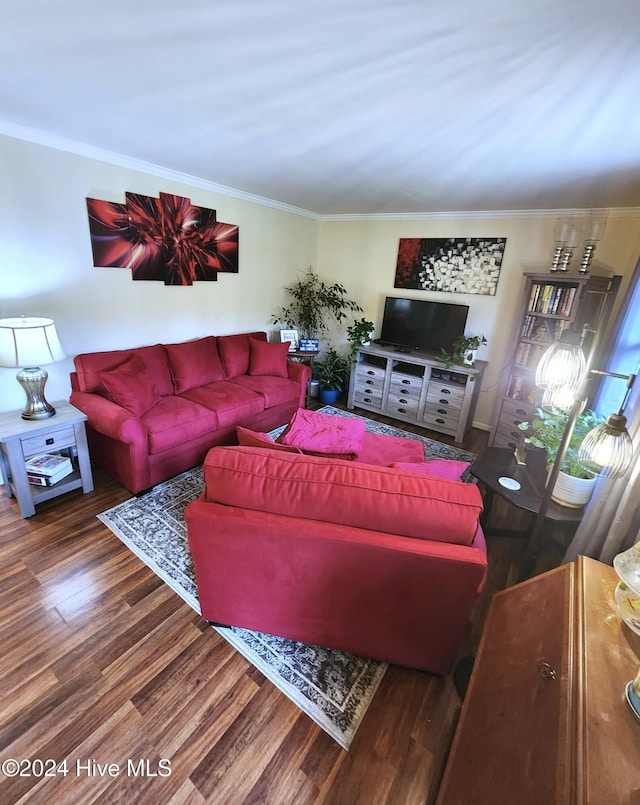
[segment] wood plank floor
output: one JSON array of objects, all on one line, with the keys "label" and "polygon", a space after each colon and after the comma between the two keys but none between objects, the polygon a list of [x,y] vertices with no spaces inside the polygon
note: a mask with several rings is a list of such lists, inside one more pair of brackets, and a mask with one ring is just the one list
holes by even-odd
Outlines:
[{"label": "wood plank floor", "polygon": [[[248,663],[139,560],[95,516],[130,497],[128,491],[95,467],[96,491],[84,496],[79,490],[39,506],[35,518],[21,519],[15,500],[0,496],[0,674],[1,678],[0,761],[27,761],[17,776],[0,775],[0,803],[60,803],[259,803],[304,805],[308,803],[422,805],[433,802],[459,713],[460,701],[452,680],[391,665],[349,750],[343,750]],[[516,540],[489,539],[490,569],[488,584],[476,609],[461,654],[472,652],[478,641],[490,595],[515,582],[522,544]],[[474,429],[463,447],[477,453],[486,443],[486,434]],[[492,514],[496,525],[513,521],[513,511],[501,510],[498,500]],[[545,567],[557,565],[559,556],[544,556]]]}]

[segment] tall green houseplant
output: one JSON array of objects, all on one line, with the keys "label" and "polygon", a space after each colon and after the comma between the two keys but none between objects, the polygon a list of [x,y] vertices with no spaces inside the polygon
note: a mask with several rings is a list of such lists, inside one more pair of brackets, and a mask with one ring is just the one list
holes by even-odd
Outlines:
[{"label": "tall green houseplant", "polygon": [[274,324],[284,324],[288,327],[300,329],[302,337],[317,338],[327,332],[331,319],[341,324],[350,312],[362,312],[361,306],[349,297],[346,288],[340,283],[326,284],[310,266],[303,276],[292,285],[285,288],[292,298],[290,302],[271,317]]}]

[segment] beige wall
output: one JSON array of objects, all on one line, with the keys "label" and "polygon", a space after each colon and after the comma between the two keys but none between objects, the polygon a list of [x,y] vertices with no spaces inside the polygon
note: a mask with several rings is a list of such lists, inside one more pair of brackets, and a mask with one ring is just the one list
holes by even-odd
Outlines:
[{"label": "beige wall", "polygon": [[[0,135],[0,316],[37,315],[54,317],[68,360],[49,366],[48,400],[68,398],[71,357],[79,352],[189,339],[211,333],[229,333],[252,329],[271,329],[270,316],[286,300],[283,288],[310,264],[328,281],[340,280],[379,328],[384,296],[396,294],[470,304],[467,334],[485,333],[490,343],[478,355],[488,363],[475,423],[488,428],[493,416],[497,379],[505,364],[510,334],[519,304],[523,268],[546,270],[549,264],[556,214],[451,217],[320,220],[194,185]],[[161,191],[187,196],[198,204],[216,209],[219,220],[240,225],[240,270],[237,275],[220,274],[217,282],[199,282],[190,287],[168,287],[156,282],[133,282],[127,269],[93,268],[85,199],[89,197],[123,202],[125,190],[156,196]],[[452,236],[505,236],[507,240],[504,263],[495,297],[404,292],[392,288],[399,237],[448,237]],[[597,260],[629,279],[640,253],[640,212],[612,212],[602,241],[597,250]],[[25,397],[15,378],[15,370],[0,369],[0,410],[22,409]]]},{"label": "beige wall", "polygon": [[[320,228],[318,269],[326,279],[342,281],[364,307],[365,316],[376,323],[378,336],[385,296],[405,296],[468,304],[470,308],[466,331],[468,335],[485,334],[489,343],[479,350],[478,358],[490,362],[482,384],[475,420],[477,427],[490,428],[496,408],[496,389],[508,358],[509,342],[517,315],[524,271],[548,271],[553,250],[553,239],[557,213],[542,213],[528,215],[501,213],[499,217],[491,218],[476,216],[416,220],[412,219],[340,220],[322,222]],[[394,290],[394,277],[399,237],[455,237],[507,237],[504,260],[495,296]],[[611,211],[604,236],[596,251],[596,262],[625,277],[621,295],[640,255],[640,216],[637,210],[632,213]],[[577,272],[580,257],[576,254],[573,260],[573,273]]]},{"label": "beige wall", "polygon": [[[46,367],[49,375],[46,392],[48,400],[68,398],[71,357],[79,352],[183,340],[209,334],[233,333],[249,329],[271,329],[270,316],[284,300],[283,288],[297,271],[316,263],[318,220],[173,181],[0,135],[0,317],[28,314],[53,317],[68,360]],[[190,287],[167,287],[158,282],[132,282],[130,270],[93,267],[85,197],[123,202],[125,190],[155,196],[162,191],[190,197],[194,203],[216,209],[219,220],[240,225],[239,274],[218,274],[218,282],[199,282]],[[26,399],[15,378],[15,370],[0,369],[0,410],[22,409]]]}]

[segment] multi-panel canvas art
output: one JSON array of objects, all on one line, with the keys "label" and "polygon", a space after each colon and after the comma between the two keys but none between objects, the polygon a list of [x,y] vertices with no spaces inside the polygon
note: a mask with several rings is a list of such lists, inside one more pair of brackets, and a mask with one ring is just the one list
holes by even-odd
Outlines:
[{"label": "multi-panel canvas art", "polygon": [[191,285],[195,281],[216,281],[218,272],[238,273],[238,226],[216,221],[216,210],[193,205],[188,198],[162,193],[156,198],[134,193],[125,193],[125,204],[88,198],[87,203],[94,267],[131,268],[133,280],[163,281],[166,285]]},{"label": "multi-panel canvas art", "polygon": [[394,287],[430,291],[442,291],[473,294],[495,295],[507,238],[400,238]]}]

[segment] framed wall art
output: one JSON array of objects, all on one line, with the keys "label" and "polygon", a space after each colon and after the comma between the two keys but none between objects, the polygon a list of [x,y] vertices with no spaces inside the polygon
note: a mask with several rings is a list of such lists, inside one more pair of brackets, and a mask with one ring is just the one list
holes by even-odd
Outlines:
[{"label": "framed wall art", "polygon": [[394,288],[490,295],[495,295],[506,244],[506,238],[400,238]]},{"label": "framed wall art", "polygon": [[192,285],[194,281],[216,281],[218,272],[238,273],[238,226],[217,221],[216,210],[193,205],[190,199],[161,192],[158,198],[126,192],[125,204],[86,198],[94,267],[130,268],[134,280],[162,281],[167,285]]}]

